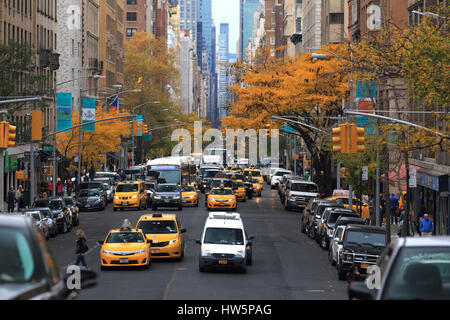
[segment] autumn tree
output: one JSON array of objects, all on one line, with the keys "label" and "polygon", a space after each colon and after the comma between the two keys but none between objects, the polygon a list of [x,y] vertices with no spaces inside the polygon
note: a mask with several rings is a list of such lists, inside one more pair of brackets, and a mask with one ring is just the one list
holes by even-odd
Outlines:
[{"label": "autumn tree", "polygon": [[[296,59],[286,59],[282,60],[271,57],[269,52],[262,50],[259,57],[255,60],[259,63],[252,64],[240,62],[235,65],[233,72],[237,82],[230,87],[235,101],[231,105],[230,116],[223,119],[223,126],[229,128],[243,128],[266,129],[266,125],[273,126],[271,116],[284,116],[303,123],[308,126],[289,123],[300,134],[313,158],[313,164],[317,182],[331,188],[331,158],[330,129],[336,122],[333,118],[341,115],[342,101],[349,94],[348,89],[347,66],[336,59],[315,61],[309,52]],[[345,46],[333,45],[326,48],[338,54],[345,51]]]}]

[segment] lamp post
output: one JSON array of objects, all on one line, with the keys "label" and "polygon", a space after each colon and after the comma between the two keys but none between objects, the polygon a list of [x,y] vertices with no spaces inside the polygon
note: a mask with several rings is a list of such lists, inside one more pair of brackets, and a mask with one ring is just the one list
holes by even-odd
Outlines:
[{"label": "lamp post", "polygon": [[[79,77],[69,80],[58,83],[54,82],[54,86],[53,90],[54,96],[54,123],[55,133],[57,129],[57,87],[71,82],[76,81],[83,79],[89,78],[96,79],[105,78],[104,76],[98,75],[88,75],[90,76],[85,76]],[[57,164],[56,157],[56,134],[53,139],[53,167],[52,188],[52,192],[53,196],[56,196],[56,168]],[[80,88],[80,114],[81,112],[81,102],[82,98],[81,94],[82,90]],[[79,156],[79,161],[80,159],[80,154]],[[78,182],[79,184],[79,179]]]}]

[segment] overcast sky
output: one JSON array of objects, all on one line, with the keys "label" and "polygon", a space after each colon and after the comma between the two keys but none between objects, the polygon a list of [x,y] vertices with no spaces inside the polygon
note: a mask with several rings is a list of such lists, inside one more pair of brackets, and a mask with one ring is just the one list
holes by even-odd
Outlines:
[{"label": "overcast sky", "polygon": [[220,23],[229,23],[230,36],[229,49],[230,53],[236,53],[237,43],[239,36],[239,0],[212,0],[212,12],[216,28],[216,39],[218,39],[218,35],[220,31]]}]

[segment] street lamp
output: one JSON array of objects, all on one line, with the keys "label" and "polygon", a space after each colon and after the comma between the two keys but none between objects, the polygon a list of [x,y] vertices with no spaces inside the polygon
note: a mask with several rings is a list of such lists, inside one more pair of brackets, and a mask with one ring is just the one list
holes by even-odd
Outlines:
[{"label": "street lamp", "polygon": [[[95,75],[82,76],[58,83],[54,82],[53,95],[54,93],[54,128],[56,133],[57,125],[57,87],[71,82],[77,81],[82,79],[91,78],[95,80],[103,78],[105,78],[104,76],[95,74]],[[52,188],[52,192],[53,196],[56,196],[56,167],[57,163],[56,158],[56,136],[55,134],[53,141],[53,167]],[[81,100],[82,98],[80,93],[80,95],[80,113],[81,111]]]}]

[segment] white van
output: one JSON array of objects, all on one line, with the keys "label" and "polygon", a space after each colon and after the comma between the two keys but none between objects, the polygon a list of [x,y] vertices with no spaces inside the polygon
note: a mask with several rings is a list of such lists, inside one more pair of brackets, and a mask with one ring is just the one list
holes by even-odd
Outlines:
[{"label": "white van", "polygon": [[252,261],[252,242],[253,236],[248,236],[245,230],[239,213],[213,212],[209,214],[205,224],[201,240],[195,242],[201,245],[199,261],[199,268],[200,272],[204,272],[208,268],[232,268],[237,269],[242,273],[246,273],[247,265],[251,265]]}]

